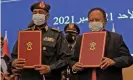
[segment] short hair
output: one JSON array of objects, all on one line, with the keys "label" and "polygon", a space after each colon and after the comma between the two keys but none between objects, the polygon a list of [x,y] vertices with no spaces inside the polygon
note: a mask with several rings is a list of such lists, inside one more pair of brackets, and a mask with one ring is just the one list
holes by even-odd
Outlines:
[{"label": "short hair", "polygon": [[102,12],[105,22],[107,22],[106,13],[102,8],[92,8],[88,13],[88,18],[89,16],[92,11],[99,10],[101,12]]}]

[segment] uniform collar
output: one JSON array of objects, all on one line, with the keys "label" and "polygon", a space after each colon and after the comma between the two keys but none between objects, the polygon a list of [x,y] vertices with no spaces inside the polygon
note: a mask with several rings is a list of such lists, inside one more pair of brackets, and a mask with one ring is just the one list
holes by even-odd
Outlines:
[{"label": "uniform collar", "polygon": [[47,24],[42,24],[44,25],[36,26],[37,25],[33,26],[32,30],[43,30],[44,27],[45,31],[48,31],[48,27]]}]

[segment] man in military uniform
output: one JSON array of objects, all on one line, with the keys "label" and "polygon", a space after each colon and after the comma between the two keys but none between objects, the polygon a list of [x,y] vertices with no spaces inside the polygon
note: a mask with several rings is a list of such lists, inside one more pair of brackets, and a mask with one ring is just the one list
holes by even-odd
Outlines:
[{"label": "man in military uniform", "polygon": [[64,27],[64,31],[65,33],[66,39],[68,42],[69,49],[71,50],[72,54],[74,53],[74,49],[75,45],[80,33],[80,31],[79,27],[75,24],[68,24]]},{"label": "man in military uniform", "polygon": [[67,66],[69,59],[71,55],[70,54],[70,50],[69,50],[67,42],[62,32],[53,28],[47,26],[47,22],[49,14],[50,6],[51,5],[46,4],[43,2],[40,2],[36,3],[31,6],[31,10],[33,14],[32,21],[30,25],[27,27],[29,27],[28,30],[41,30],[42,32],[42,65],[37,65],[32,69],[25,69],[23,68],[26,61],[25,59],[17,59],[17,41],[13,49],[12,56],[12,67],[16,69],[21,71],[20,76],[20,80],[53,80],[60,80],[61,78],[61,71]]},{"label": "man in military uniform", "polygon": [[[79,33],[80,35],[80,30],[78,26],[75,24],[67,24],[64,28],[64,30],[67,42],[68,42],[68,45],[72,55],[73,55],[75,50],[75,46],[78,42],[78,40],[80,37]],[[70,66],[68,66],[66,71],[65,69],[62,73],[62,80],[77,80],[76,76],[78,75],[73,75],[73,77],[71,71]]]}]

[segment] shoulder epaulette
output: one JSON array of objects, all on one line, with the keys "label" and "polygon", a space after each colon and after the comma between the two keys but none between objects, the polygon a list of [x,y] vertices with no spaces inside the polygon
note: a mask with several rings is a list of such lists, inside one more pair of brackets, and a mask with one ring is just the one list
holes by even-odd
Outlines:
[{"label": "shoulder epaulette", "polygon": [[61,32],[61,30],[54,28],[50,28],[53,30],[59,32]]},{"label": "shoulder epaulette", "polygon": [[32,30],[30,29],[32,28],[28,28],[26,29],[21,30],[23,31]]}]

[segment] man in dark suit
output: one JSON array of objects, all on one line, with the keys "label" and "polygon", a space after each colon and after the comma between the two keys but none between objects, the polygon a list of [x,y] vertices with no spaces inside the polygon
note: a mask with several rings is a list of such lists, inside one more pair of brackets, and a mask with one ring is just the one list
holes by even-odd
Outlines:
[{"label": "man in dark suit", "polygon": [[[106,39],[106,43],[104,56],[101,62],[100,68],[96,68],[96,76],[97,80],[123,80],[122,73],[122,68],[128,67],[133,64],[133,60],[132,57],[129,52],[128,48],[124,42],[121,35],[116,33],[105,30],[104,28],[107,22],[106,15],[105,11],[103,9],[99,8],[94,8],[90,10],[88,14],[89,27],[91,31],[106,31],[107,34]],[[80,80],[92,80],[92,68],[83,68],[83,65],[80,63],[78,63],[80,51],[82,38],[76,46],[75,54],[72,59],[73,63],[72,69],[74,73],[79,75],[78,78]]]}]

